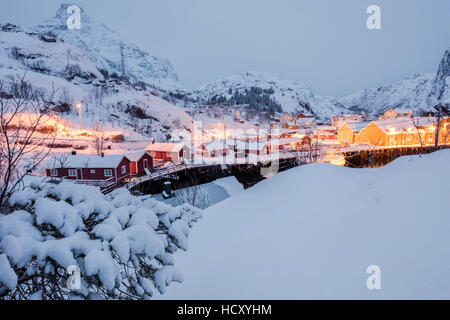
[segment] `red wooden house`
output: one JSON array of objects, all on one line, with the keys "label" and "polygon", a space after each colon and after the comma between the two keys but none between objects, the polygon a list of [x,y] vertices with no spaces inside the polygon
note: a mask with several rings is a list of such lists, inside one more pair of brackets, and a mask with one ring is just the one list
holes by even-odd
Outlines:
[{"label": "red wooden house", "polygon": [[332,126],[318,126],[315,132],[314,133],[314,139],[321,142],[330,141],[336,141],[337,143],[337,131],[336,127]]},{"label": "red wooden house", "polygon": [[50,177],[73,180],[78,183],[96,186],[103,188],[109,187],[120,184],[131,177],[130,170],[130,165],[131,161],[123,155],[106,155],[102,156],[90,155],[79,155],[73,154],[69,156],[51,159],[46,165],[46,175]]},{"label": "red wooden house", "polygon": [[145,150],[156,160],[170,161],[177,164],[181,163],[185,160],[190,160],[190,150],[185,144],[181,143],[153,143],[148,145]]},{"label": "red wooden house", "polygon": [[125,156],[131,161],[130,164],[130,169],[131,175],[135,175],[140,176],[147,174],[146,169],[150,172],[153,171],[153,158],[149,153],[144,150],[142,151],[126,153]]}]

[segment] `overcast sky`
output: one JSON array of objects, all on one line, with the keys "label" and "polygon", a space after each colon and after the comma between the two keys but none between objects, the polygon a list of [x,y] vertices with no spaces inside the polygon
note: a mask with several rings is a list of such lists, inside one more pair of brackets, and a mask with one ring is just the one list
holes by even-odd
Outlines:
[{"label": "overcast sky", "polygon": [[[417,72],[435,72],[446,48],[450,47],[450,0],[231,0],[132,0],[122,1],[100,0],[79,0],[73,2],[83,7],[88,14],[136,43],[149,53],[166,57],[170,60],[184,85],[192,87],[229,75],[251,71],[258,71],[276,73],[290,79],[302,81],[309,85],[315,93],[342,96],[362,89],[391,83]],[[55,15],[60,3],[73,3],[69,1],[51,0],[1,0],[0,23],[8,21],[27,27],[35,25]],[[381,30],[368,30],[366,26],[366,8],[373,3],[381,7]]]}]

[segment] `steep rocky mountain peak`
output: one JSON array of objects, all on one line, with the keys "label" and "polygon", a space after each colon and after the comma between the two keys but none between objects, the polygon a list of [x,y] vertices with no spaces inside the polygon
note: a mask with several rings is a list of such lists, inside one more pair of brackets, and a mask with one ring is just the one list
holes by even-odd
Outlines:
[{"label": "steep rocky mountain peak", "polygon": [[99,69],[105,70],[110,74],[115,73],[121,76],[125,75],[135,82],[142,81],[153,87],[166,91],[177,90],[181,88],[178,81],[178,77],[171,64],[167,59],[154,56],[142,50],[135,44],[87,14],[85,10],[81,7],[81,28],[70,30],[67,27],[67,20],[70,16],[67,12],[68,4],[62,4],[57,11],[55,16],[34,28],[33,31],[44,34],[50,34],[56,36],[58,39],[71,44],[83,50],[95,63]]}]

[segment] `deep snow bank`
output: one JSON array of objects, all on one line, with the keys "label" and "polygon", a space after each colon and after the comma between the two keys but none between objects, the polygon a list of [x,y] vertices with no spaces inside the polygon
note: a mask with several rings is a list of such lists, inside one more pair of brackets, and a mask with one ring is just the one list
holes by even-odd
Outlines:
[{"label": "deep snow bank", "polygon": [[165,200],[162,194],[163,193],[152,196],[152,198],[158,201],[164,202],[173,206],[178,206],[187,203],[201,209],[205,209],[214,205],[226,199],[243,191],[245,189],[233,175],[229,177],[221,178],[211,182],[185,188],[174,191],[176,196]]},{"label": "deep snow bank", "polygon": [[[323,164],[303,166],[282,173],[224,201],[206,210],[204,218],[191,234],[189,252],[177,256],[177,265],[185,275],[184,284],[173,284],[164,299],[274,299],[355,298],[368,299],[387,298],[450,298],[450,209],[448,204],[450,173],[450,150],[419,157],[404,157],[380,169],[352,169]],[[366,269],[370,265],[378,265],[381,269],[381,290],[368,290]]]}]

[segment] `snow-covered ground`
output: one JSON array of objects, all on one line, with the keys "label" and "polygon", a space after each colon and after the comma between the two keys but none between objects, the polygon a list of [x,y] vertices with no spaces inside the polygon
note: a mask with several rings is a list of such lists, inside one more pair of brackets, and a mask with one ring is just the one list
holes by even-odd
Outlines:
[{"label": "snow-covered ground", "polygon": [[167,203],[173,206],[179,206],[186,202],[186,199],[192,205],[199,208],[204,209],[214,205],[226,199],[243,191],[243,187],[234,176],[218,179],[212,182],[190,187],[185,188],[174,191],[176,196],[165,200],[161,193],[152,197],[156,200]]},{"label": "snow-covered ground", "polygon": [[[380,169],[353,169],[323,164],[302,166],[279,174],[206,210],[204,217],[191,234],[189,251],[176,257],[177,265],[184,272],[185,283],[171,285],[163,299],[313,299],[317,298],[362,299],[442,299],[450,297],[450,211],[447,200],[450,177],[450,151],[446,150],[423,156],[406,156]],[[370,275],[365,272],[370,265],[377,265],[381,270],[381,290],[369,290],[365,284]]]}]

